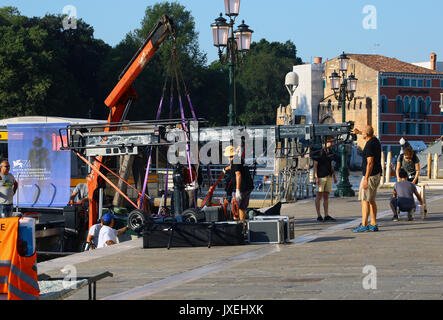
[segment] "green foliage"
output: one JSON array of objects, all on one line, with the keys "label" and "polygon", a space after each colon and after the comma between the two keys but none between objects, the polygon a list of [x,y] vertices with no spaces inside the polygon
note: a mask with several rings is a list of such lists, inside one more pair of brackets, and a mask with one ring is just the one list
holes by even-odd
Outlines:
[{"label": "green foliage", "polygon": [[[111,51],[106,60],[103,72],[107,76],[103,77],[114,80],[105,84],[109,94],[117,82],[117,77],[138,49],[145,41],[161,17],[165,14],[172,19],[176,28],[175,44],[178,59],[188,91],[192,93],[192,103],[200,103],[200,99],[196,97],[195,91],[205,85],[206,75],[204,65],[207,57],[199,51],[198,40],[198,34],[195,29],[195,22],[189,11],[185,10],[185,7],[175,2],[163,2],[147,7],[139,28],[128,34],[124,40]],[[146,70],[139,75],[134,84],[139,94],[138,100],[130,110],[129,119],[151,119],[155,117],[163,90],[164,82],[168,79],[168,89],[170,85],[170,65],[173,43],[170,36],[168,40],[164,41],[159,49],[147,64]],[[165,99],[163,110],[162,118],[169,117],[169,99]],[[187,117],[191,117],[183,87],[182,90],[182,98]],[[178,99],[176,95],[173,117],[179,117]],[[169,98],[169,90],[166,93]]]},{"label": "green foliage", "polygon": [[296,56],[296,47],[290,40],[283,44],[278,42],[269,42],[262,38],[259,43],[252,43],[250,52],[248,52],[243,66],[238,70],[237,81],[237,113],[241,122],[251,125],[268,124],[275,123],[276,115],[276,108],[281,104],[286,105],[288,101],[288,94],[284,86],[284,79],[287,73],[292,70],[292,67],[302,63],[301,59]]},{"label": "green foliage", "polygon": [[[200,52],[194,18],[184,6],[176,2],[164,1],[147,7],[139,28],[127,34],[118,45],[112,48],[101,40],[94,38],[94,28],[81,20],[77,20],[77,29],[63,30],[62,23],[64,16],[57,15],[29,18],[24,16],[14,7],[0,7],[0,117],[40,115],[104,119],[108,116],[109,108],[104,105],[104,101],[117,83],[121,73],[148,36],[161,16],[166,14],[173,20],[176,27],[176,52],[187,90],[182,86],[181,94],[186,117],[191,117],[186,93],[189,94],[198,117],[206,118],[211,125],[223,125],[227,124],[228,94],[228,69],[217,60],[206,66],[206,55]],[[295,45],[289,41],[285,43],[269,42],[263,39],[257,43],[253,43],[242,67],[236,69],[237,116],[245,124],[269,124],[275,122],[276,108],[288,102],[288,95],[283,84],[286,73],[292,69],[293,65],[300,64]],[[138,101],[132,106],[128,116],[129,120],[154,119],[166,80],[171,81],[168,73],[173,43],[170,39],[164,42],[134,83],[138,93]],[[169,118],[169,90],[165,90],[162,118]],[[175,90],[173,118],[180,117],[177,93]]]},{"label": "green foliage", "polygon": [[89,110],[95,109],[99,102],[99,85],[97,79],[97,74],[104,56],[110,47],[102,41],[93,39],[93,29],[81,20],[77,21],[77,29],[63,31],[62,26],[63,16],[46,15],[42,18],[28,18],[20,15],[16,8],[6,7],[0,9],[0,117],[7,117],[37,115],[49,115],[87,117]]}]

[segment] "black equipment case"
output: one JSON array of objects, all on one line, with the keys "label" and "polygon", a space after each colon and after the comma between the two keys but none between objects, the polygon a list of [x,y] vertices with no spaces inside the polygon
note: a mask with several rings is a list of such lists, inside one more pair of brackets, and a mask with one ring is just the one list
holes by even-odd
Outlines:
[{"label": "black equipment case", "polygon": [[65,222],[64,224],[65,228],[76,230],[79,230],[81,226],[81,219],[80,212],[82,208],[81,206],[77,205],[73,205],[71,206],[65,206],[63,209],[63,215]]},{"label": "black equipment case", "polygon": [[212,246],[226,246],[245,245],[245,240],[243,230],[243,224],[234,222],[215,223],[217,222],[208,223],[204,222],[198,223],[160,222],[162,223],[145,223],[143,230],[143,248],[161,248],[182,247],[200,247],[207,246],[208,248]]}]

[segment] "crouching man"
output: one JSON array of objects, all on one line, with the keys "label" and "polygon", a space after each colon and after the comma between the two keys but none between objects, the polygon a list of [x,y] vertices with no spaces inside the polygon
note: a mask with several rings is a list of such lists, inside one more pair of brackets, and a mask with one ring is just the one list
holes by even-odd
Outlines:
[{"label": "crouching man", "polygon": [[390,205],[393,212],[393,221],[399,221],[398,213],[397,208],[403,212],[408,212],[408,221],[412,221],[413,217],[412,213],[416,207],[414,197],[414,193],[417,198],[423,207],[423,200],[417,190],[415,184],[411,183],[408,179],[408,173],[404,170],[400,168],[399,175],[400,181],[397,182],[394,187],[394,193]]},{"label": "crouching man", "polygon": [[130,228],[127,226],[118,230],[113,229],[114,223],[114,215],[109,213],[105,213],[102,218],[102,226],[99,233],[98,240],[97,248],[101,248],[116,244],[117,242],[117,236],[118,236],[126,232]]}]

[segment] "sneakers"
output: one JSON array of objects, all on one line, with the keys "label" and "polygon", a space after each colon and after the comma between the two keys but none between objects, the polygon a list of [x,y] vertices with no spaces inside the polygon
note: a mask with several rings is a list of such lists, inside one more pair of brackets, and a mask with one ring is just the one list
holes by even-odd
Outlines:
[{"label": "sneakers", "polygon": [[408,211],[408,221],[413,221],[414,220],[413,216],[412,212],[413,213],[412,211]]},{"label": "sneakers", "polygon": [[399,219],[398,215],[394,215],[392,219],[393,222],[398,222],[399,220]]},{"label": "sneakers", "polygon": [[324,221],[327,222],[327,221],[334,222],[337,220],[332,217],[328,215],[329,216],[325,216]]},{"label": "sneakers", "polygon": [[364,226],[361,224],[360,223],[359,227],[352,229],[352,230],[354,233],[367,232],[369,231],[369,227],[368,226]]},{"label": "sneakers", "polygon": [[329,216],[325,216],[325,218],[324,218],[320,216],[317,219],[318,222],[334,222],[337,220],[332,217],[328,215]]},{"label": "sneakers", "polygon": [[351,230],[355,233],[366,232],[378,232],[379,230],[378,225],[373,226],[369,224],[368,226],[363,226],[361,223],[358,227]]}]

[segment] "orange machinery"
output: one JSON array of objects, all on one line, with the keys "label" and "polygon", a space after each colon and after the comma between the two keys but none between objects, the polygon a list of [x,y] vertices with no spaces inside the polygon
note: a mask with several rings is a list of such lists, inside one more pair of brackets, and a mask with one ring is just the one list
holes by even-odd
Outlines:
[{"label": "orange machinery", "polygon": [[[174,38],[175,30],[173,22],[168,16],[164,15],[160,19],[148,37],[121,74],[118,82],[105,101],[105,103],[110,109],[110,113],[107,120],[108,124],[121,122],[124,121],[131,105],[137,98],[137,94],[133,84],[134,81],[147,64],[154,54],[159,48],[161,44],[170,33]],[[90,174],[91,179],[87,182],[89,197],[89,228],[96,223],[98,216],[98,203],[93,194],[99,186],[101,177],[97,171],[93,170]],[[94,167],[105,174],[101,164],[105,161],[104,156],[98,156],[94,162]],[[116,127],[111,126],[107,126],[104,132],[116,130]]]}]

